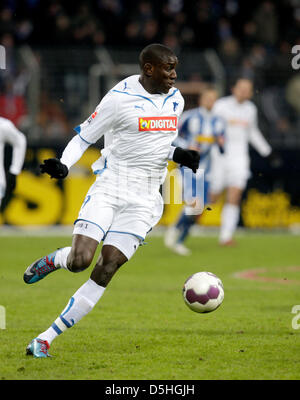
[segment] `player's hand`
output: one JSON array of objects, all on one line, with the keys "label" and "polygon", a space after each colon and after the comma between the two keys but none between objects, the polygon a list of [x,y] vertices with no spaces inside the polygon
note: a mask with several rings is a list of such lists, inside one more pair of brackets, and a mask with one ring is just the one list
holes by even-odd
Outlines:
[{"label": "player's hand", "polygon": [[173,157],[173,161],[180,164],[180,166],[185,166],[191,169],[195,174],[199,166],[200,156],[199,152],[198,152],[194,150],[185,150],[179,147],[176,147],[174,151]]},{"label": "player's hand", "polygon": [[16,175],[9,172],[7,176],[6,194],[6,195],[10,195],[14,190],[16,186],[16,180],[17,176]]},{"label": "player's hand", "polygon": [[43,164],[40,165],[40,169],[42,173],[46,173],[50,175],[51,178],[61,179],[65,178],[68,174],[68,169],[66,165],[61,163],[57,158],[50,158],[52,159],[48,159],[44,160]]}]

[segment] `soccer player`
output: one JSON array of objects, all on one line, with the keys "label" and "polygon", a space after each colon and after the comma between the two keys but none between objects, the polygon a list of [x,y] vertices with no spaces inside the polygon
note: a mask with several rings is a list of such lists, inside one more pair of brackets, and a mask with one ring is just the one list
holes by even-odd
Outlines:
[{"label": "soccer player", "polygon": [[162,199],[159,189],[166,176],[168,158],[197,171],[200,157],[196,151],[185,150],[171,145],[178,133],[177,122],[184,107],[184,99],[175,87],[177,58],[171,49],[160,44],[151,44],[143,49],[139,57],[141,73],[124,79],[108,92],[88,119],[74,129],[78,134],[69,142],[60,159],[47,159],[41,166],[41,170],[56,178],[65,178],[69,170],[79,159],[87,148],[104,134],[105,145],[100,159],[93,164],[92,168],[97,177],[95,182],[90,188],[80,210],[74,227],[72,246],[59,249],[48,255],[37,260],[26,269],[24,276],[25,282],[30,284],[39,281],[51,272],[61,268],[73,272],[80,272],[90,266],[99,243],[103,240],[103,246],[99,257],[88,281],[83,284],[70,299],[66,307],[48,329],[37,336],[27,347],[27,354],[37,357],[47,357],[50,344],[60,334],[80,321],[86,314],[90,312],[101,297],[110,281],[119,268],[131,258],[148,233],[161,217],[163,208]]},{"label": "soccer player", "polygon": [[249,143],[258,151],[261,156],[266,157],[270,155],[272,150],[259,129],[257,123],[257,108],[251,100],[253,93],[253,83],[248,79],[238,79],[232,89],[232,95],[224,97],[216,101],[213,112],[226,120],[226,128],[224,150],[224,154],[214,154],[212,165],[210,193],[211,201],[216,201],[225,188],[226,192],[225,204],[222,210],[221,221],[221,227],[219,237],[220,244],[226,246],[230,246],[235,244],[233,237],[239,221],[241,197],[250,175]]},{"label": "soccer player", "polygon": [[[22,169],[24,161],[26,150],[26,138],[24,134],[17,129],[13,123],[9,120],[5,118],[0,117],[0,208],[2,212],[4,208],[3,198],[8,199],[13,192],[16,186],[16,180]],[[6,143],[12,145],[12,160],[8,170],[7,174],[5,173],[4,158],[4,151]]]},{"label": "soccer player", "polygon": [[202,212],[204,205],[209,202],[208,196],[209,178],[211,152],[216,151],[223,150],[224,131],[225,125],[222,118],[213,114],[212,109],[218,97],[218,93],[215,88],[209,87],[203,91],[199,98],[199,107],[187,111],[183,113],[180,121],[179,135],[175,142],[186,148],[198,151],[201,155],[201,159],[197,173],[195,174],[186,173],[186,167],[181,168],[183,180],[184,199],[189,203],[185,205],[176,224],[168,228],[165,235],[165,245],[178,254],[185,256],[191,253],[184,243],[188,236],[191,228],[195,223]]}]

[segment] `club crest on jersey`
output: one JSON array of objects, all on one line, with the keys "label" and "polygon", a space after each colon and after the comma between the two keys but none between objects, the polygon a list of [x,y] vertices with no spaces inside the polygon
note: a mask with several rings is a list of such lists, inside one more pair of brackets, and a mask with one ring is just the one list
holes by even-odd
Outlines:
[{"label": "club crest on jersey", "polygon": [[139,118],[139,131],[176,131],[177,129],[177,117],[146,117],[142,118]]},{"label": "club crest on jersey", "polygon": [[93,121],[97,114],[97,111],[95,111],[87,120],[88,123],[91,123]]}]

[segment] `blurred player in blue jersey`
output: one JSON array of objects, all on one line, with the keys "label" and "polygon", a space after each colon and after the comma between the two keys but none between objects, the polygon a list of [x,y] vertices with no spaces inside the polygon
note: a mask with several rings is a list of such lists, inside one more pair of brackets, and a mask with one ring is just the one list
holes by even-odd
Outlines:
[{"label": "blurred player in blue jersey", "polygon": [[211,153],[223,151],[224,132],[225,126],[224,120],[211,111],[218,97],[217,91],[214,88],[210,87],[203,91],[199,100],[199,107],[187,111],[182,114],[179,127],[179,135],[175,143],[184,148],[199,151],[201,155],[199,167],[195,174],[181,166],[182,180],[183,198],[185,205],[176,224],[168,228],[165,237],[165,245],[172,250],[181,255],[190,255],[190,250],[183,244],[188,236],[191,228],[195,223],[204,210],[204,206],[209,203],[208,194],[210,165],[211,163]]}]

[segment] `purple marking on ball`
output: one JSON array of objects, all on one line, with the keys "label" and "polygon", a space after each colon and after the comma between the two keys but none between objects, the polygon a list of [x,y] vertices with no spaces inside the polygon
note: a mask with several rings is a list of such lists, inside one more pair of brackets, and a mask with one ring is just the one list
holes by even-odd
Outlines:
[{"label": "purple marking on ball", "polygon": [[219,295],[220,291],[218,287],[216,286],[210,286],[209,290],[208,290],[207,294],[210,300],[211,299],[216,299]]},{"label": "purple marking on ball", "polygon": [[210,299],[207,294],[199,295],[196,293],[195,293],[193,289],[188,289],[186,293],[186,299],[187,299],[189,303],[193,303],[198,302],[203,305],[205,305],[209,300]]}]

